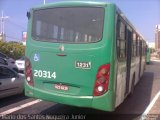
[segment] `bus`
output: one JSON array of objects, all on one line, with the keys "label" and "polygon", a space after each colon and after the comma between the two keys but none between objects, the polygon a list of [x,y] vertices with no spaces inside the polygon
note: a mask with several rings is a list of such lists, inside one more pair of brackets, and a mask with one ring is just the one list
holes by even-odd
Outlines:
[{"label": "bus", "polygon": [[120,105],[128,95],[133,94],[134,88],[143,74],[145,67],[145,49],[146,43],[143,37],[129,21],[121,11],[115,4],[106,2],[69,1],[57,2],[35,7],[31,9],[27,12],[28,20],[28,25],[25,57],[25,74],[26,78],[25,83],[25,95],[31,97],[62,104],[80,107],[85,107],[107,111],[114,111],[116,107]]},{"label": "bus", "polygon": [[148,47],[146,53],[146,63],[149,64],[150,64],[151,60],[151,55],[152,49]]}]

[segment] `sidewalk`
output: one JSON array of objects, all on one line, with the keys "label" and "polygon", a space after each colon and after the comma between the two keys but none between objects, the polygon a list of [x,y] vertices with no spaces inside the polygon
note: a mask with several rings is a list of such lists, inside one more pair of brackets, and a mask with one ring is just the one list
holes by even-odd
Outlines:
[{"label": "sidewalk", "polygon": [[151,61],[160,61],[160,58],[155,57],[151,57]]}]

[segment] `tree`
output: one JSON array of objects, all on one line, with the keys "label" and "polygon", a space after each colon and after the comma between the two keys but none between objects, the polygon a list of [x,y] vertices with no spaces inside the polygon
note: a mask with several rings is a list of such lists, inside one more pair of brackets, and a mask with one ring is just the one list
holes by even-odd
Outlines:
[{"label": "tree", "polygon": [[21,43],[15,42],[6,42],[0,41],[0,51],[5,54],[9,56],[10,57],[15,58],[13,59],[17,59],[23,56],[24,56],[25,52],[25,45],[24,47]]}]

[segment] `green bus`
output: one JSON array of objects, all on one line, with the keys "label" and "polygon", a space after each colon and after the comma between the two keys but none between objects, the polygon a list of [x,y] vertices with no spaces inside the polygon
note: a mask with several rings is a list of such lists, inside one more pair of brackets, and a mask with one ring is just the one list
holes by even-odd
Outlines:
[{"label": "green bus", "polygon": [[152,49],[151,48],[147,48],[146,57],[146,63],[149,64],[150,64],[151,59],[151,55]]},{"label": "green bus", "polygon": [[120,105],[129,94],[133,93],[134,87],[137,83],[143,74],[145,66],[145,49],[146,43],[144,39],[137,31],[115,4],[106,2],[69,1],[63,2],[52,3],[36,7],[27,12],[28,20],[28,26],[26,47],[25,72],[26,77],[25,84],[25,95],[35,98],[58,103],[81,107],[87,107],[107,111],[114,111],[116,107]]}]

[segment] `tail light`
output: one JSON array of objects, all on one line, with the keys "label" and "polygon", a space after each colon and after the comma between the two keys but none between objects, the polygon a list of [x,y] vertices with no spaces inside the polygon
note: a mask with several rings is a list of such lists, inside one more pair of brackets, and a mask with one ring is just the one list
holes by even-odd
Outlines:
[{"label": "tail light", "polygon": [[109,79],[110,73],[110,64],[107,64],[100,66],[96,75],[96,79],[94,87],[94,96],[99,96],[107,92],[108,90]]},{"label": "tail light", "polygon": [[25,58],[25,74],[27,83],[31,86],[34,86],[33,77],[32,72],[32,68],[30,60],[27,58]]}]

